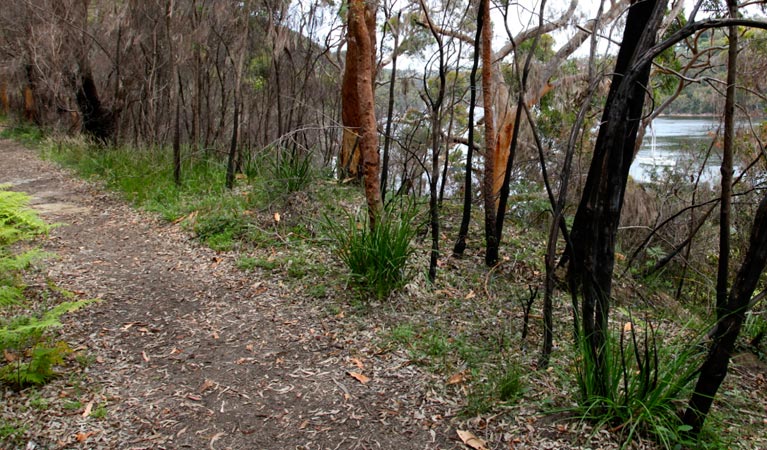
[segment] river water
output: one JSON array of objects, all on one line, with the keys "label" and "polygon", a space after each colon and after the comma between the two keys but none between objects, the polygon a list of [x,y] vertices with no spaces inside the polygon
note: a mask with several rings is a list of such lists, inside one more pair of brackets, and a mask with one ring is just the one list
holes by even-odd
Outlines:
[{"label": "river water", "polygon": [[[691,182],[696,178],[705,157],[706,152],[719,127],[718,118],[659,117],[655,119],[647,130],[642,145],[630,169],[631,178],[639,182],[650,182],[662,180],[674,174],[681,175]],[[712,183],[718,182],[721,153],[718,148],[713,148],[706,162],[701,175],[701,181]]]}]

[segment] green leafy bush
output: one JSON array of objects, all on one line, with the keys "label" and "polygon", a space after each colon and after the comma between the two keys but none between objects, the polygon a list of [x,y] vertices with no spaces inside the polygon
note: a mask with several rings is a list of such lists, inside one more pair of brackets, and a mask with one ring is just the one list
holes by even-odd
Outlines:
[{"label": "green leafy bush", "polygon": [[17,303],[22,300],[23,290],[23,284],[18,273],[45,254],[37,250],[31,250],[17,254],[11,251],[11,246],[19,241],[30,239],[39,234],[46,233],[50,227],[26,206],[30,198],[25,194],[6,190],[8,185],[0,185],[0,306],[5,306]]},{"label": "green leafy bush", "polygon": [[26,122],[19,122],[10,127],[7,128],[0,133],[0,137],[17,140],[28,145],[35,145],[40,143],[45,137],[43,130],[39,127]]},{"label": "green leafy bush", "polygon": [[75,311],[92,302],[92,300],[80,300],[60,303],[39,317],[28,315],[22,315],[13,319],[7,325],[0,327],[0,350],[3,354],[6,362],[0,369],[0,381],[19,389],[32,385],[41,385],[55,377],[54,367],[63,364],[65,358],[71,351],[66,342],[60,341],[55,342],[49,332],[53,329],[61,326],[60,318],[63,314]]},{"label": "green leafy bush", "polygon": [[[36,317],[33,313],[26,313],[0,321],[0,348],[3,364],[0,368],[0,381],[19,389],[32,385],[43,384],[55,376],[54,367],[64,362],[64,357],[71,351],[65,342],[55,342],[48,331],[61,325],[59,319],[64,313],[76,310],[90,301],[81,301],[63,302]],[[0,186],[0,307],[6,309],[23,301],[24,297],[25,287],[21,279],[21,272],[35,260],[40,258],[45,254],[36,249],[16,254],[11,249],[12,245],[21,241],[30,239],[49,230],[49,226],[27,206],[29,198],[26,194],[7,190],[7,186]]]},{"label": "green leafy bush", "polygon": [[412,276],[406,269],[407,263],[414,250],[411,242],[419,228],[416,222],[419,214],[413,203],[403,206],[388,206],[373,229],[371,231],[366,213],[355,215],[347,214],[345,222],[335,223],[326,217],[327,229],[335,247],[335,252],[351,272],[351,281],[364,292],[381,299],[386,298],[395,290],[407,283]]}]

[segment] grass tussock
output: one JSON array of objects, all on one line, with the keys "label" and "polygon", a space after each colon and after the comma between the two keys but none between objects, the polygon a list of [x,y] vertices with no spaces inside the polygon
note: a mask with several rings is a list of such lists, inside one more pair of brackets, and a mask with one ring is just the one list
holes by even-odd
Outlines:
[{"label": "grass tussock", "polygon": [[[681,445],[690,445],[686,434],[691,428],[682,423],[680,413],[690,395],[693,382],[704,356],[701,346],[691,345],[689,340],[662,343],[658,338],[658,333],[649,321],[642,324],[630,319],[619,330],[610,334],[602,351],[605,356],[605,366],[600,368],[586,338],[580,338],[574,370],[579,391],[577,414],[583,420],[596,424],[598,428],[608,428],[621,435],[624,449],[637,437],[649,437],[667,449],[674,449]],[[600,377],[606,382],[601,384]]]},{"label": "grass tussock", "polygon": [[419,229],[418,222],[419,212],[414,202],[400,205],[390,204],[372,229],[369,224],[367,213],[347,214],[345,221],[334,221],[326,218],[326,227],[334,245],[335,252],[350,272],[351,282],[365,294],[380,299],[385,299],[395,290],[405,285],[412,278],[412,272],[407,271],[407,264],[415,249],[412,241]]}]

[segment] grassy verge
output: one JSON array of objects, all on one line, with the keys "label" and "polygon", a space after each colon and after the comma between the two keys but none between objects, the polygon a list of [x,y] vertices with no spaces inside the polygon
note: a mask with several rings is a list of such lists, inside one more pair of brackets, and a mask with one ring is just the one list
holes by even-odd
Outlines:
[{"label": "grassy verge", "polygon": [[[138,207],[157,214],[168,221],[178,221],[191,230],[206,244],[215,249],[224,251],[240,248],[264,246],[284,246],[312,235],[312,211],[306,221],[298,216],[304,213],[299,208],[313,204],[312,200],[298,194],[305,191],[314,196],[311,184],[316,184],[317,178],[310,164],[310,155],[295,155],[283,149],[266,149],[247,161],[234,189],[230,190],[225,187],[226,165],[215,156],[185,148],[180,185],[174,182],[172,168],[172,152],[166,148],[136,149],[127,147],[115,148],[100,148],[80,139],[61,137],[46,137],[38,130],[24,125],[7,128],[2,135],[37,147],[45,157],[77,172],[81,177],[103,181],[107,188],[119,192],[129,201]],[[338,195],[343,189],[331,189],[331,195]],[[316,194],[323,197],[328,193]]]}]

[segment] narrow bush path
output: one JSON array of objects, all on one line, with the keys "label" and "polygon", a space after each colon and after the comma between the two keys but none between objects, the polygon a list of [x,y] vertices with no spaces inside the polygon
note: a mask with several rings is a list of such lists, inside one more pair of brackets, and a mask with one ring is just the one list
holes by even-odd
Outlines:
[{"label": "narrow bush path", "polygon": [[[430,417],[429,408],[440,403],[409,380],[423,374],[393,355],[377,355],[373,343],[345,338],[340,318],[330,315],[317,300],[308,299],[277,280],[259,279],[258,272],[249,275],[234,268],[234,257],[202,247],[176,225],[162,222],[137,211],[93,184],[76,179],[18,144],[3,139],[0,143],[0,181],[32,195],[34,205],[47,221],[61,223],[44,243],[44,249],[58,255],[46,263],[43,273],[53,282],[86,298],[100,297],[101,302],[67,317],[64,333],[70,344],[90,360],[78,378],[55,382],[44,394],[52,397],[47,408],[28,408],[26,448],[96,448],[291,449],[348,448],[371,449],[421,449],[462,447],[443,419]],[[54,407],[64,399],[76,400],[69,411]],[[348,373],[362,372],[372,380],[363,384]],[[105,408],[105,418],[89,416],[93,408]],[[15,394],[6,392],[6,402],[13,403]]]}]

